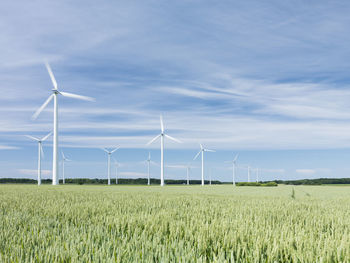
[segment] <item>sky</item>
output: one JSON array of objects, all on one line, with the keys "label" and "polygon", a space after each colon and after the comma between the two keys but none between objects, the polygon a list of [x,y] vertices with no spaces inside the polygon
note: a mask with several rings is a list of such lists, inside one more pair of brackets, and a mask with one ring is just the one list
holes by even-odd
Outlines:
[{"label": "sky", "polygon": [[[160,132],[159,116],[163,115],[166,133],[182,141],[182,144],[165,140],[166,179],[183,179],[187,176],[183,165],[192,165],[191,178],[200,180],[200,159],[193,161],[201,143],[206,147],[217,151],[205,153],[206,179],[230,181],[232,176],[231,160],[238,154],[237,181],[247,181],[247,166],[260,169],[259,180],[334,177],[350,177],[350,139],[350,31],[350,1],[203,1],[190,0],[172,1],[7,1],[0,1],[0,177],[36,178],[37,160],[37,144],[23,135],[42,137],[53,129],[53,103],[49,104],[35,121],[30,118],[51,93],[52,84],[43,62],[49,62],[55,75],[60,90],[96,98],[95,103],[59,97],[59,147],[72,162],[66,163],[66,177],[107,178],[107,156],[100,148],[122,147],[112,156],[120,163],[119,176],[125,178],[147,177],[145,161],[149,151],[154,162],[151,168],[151,177],[159,179],[160,142],[145,145]],[[44,143],[43,178],[50,178],[52,165],[52,137]],[[251,179],[257,178],[252,169]]]}]

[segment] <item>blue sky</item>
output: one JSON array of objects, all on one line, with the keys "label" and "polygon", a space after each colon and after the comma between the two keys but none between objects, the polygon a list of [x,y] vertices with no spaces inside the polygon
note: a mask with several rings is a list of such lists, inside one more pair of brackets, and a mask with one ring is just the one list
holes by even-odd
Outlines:
[{"label": "blue sky", "polygon": [[[67,164],[66,177],[104,178],[106,174],[106,155],[99,147],[123,147],[114,155],[121,163],[121,177],[146,177],[146,168],[142,161],[146,159],[150,149],[154,161],[159,163],[159,142],[147,147],[146,143],[159,132],[159,115],[163,113],[166,129],[170,135],[182,140],[182,144],[166,141],[166,163],[170,165],[182,165],[190,162],[198,150],[198,141],[218,152],[206,154],[207,176],[211,170],[213,179],[231,180],[230,164],[224,163],[239,153],[238,163],[261,168],[261,180],[330,177],[345,177],[349,176],[350,138],[350,40],[350,2],[344,1],[193,1],[1,1],[0,6],[0,46],[1,50],[0,69],[1,96],[0,103],[0,177],[18,177],[35,178],[37,151],[37,145],[23,135],[43,136],[52,129],[52,103],[34,122],[30,117],[50,94],[52,84],[42,61],[49,60],[61,90],[97,98],[95,103],[60,97],[60,144],[67,157],[75,161]],[[45,158],[43,162],[44,178],[49,178],[52,158],[51,139],[44,144]],[[166,178],[185,178],[185,170],[181,168],[166,168]],[[198,160],[193,162],[192,178],[200,179],[200,164]],[[246,180],[246,170],[239,169],[238,180]],[[159,167],[152,167],[152,176],[159,178]]]}]

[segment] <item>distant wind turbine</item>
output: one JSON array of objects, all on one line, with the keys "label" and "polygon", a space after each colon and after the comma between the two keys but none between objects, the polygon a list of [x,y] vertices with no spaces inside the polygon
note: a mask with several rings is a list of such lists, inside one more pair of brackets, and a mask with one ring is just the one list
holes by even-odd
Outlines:
[{"label": "distant wind turbine", "polygon": [[256,182],[259,182],[259,168],[256,168]]},{"label": "distant wind turbine", "polygon": [[232,164],[232,178],[233,186],[237,185],[236,184],[235,176],[236,170],[236,162],[238,158],[239,155],[237,153],[236,155],[232,161],[231,160]]},{"label": "distant wind turbine", "polygon": [[165,167],[174,168],[182,168],[186,169],[186,175],[187,185],[189,185],[189,175],[191,168],[192,168],[190,164],[186,164],[188,165],[168,165]]},{"label": "distant wind turbine", "polygon": [[214,150],[206,149],[201,145],[203,144],[199,144],[200,146],[200,150],[193,159],[193,160],[197,160],[196,159],[201,153],[202,165],[201,163],[202,169],[201,173],[202,179],[201,177],[202,182],[201,183],[203,187],[204,185],[204,152],[215,152]]},{"label": "distant wind turbine", "polygon": [[209,180],[209,185],[213,184],[212,183],[212,168],[210,169]]},{"label": "distant wind turbine", "polygon": [[148,165],[147,166],[147,176],[148,182],[147,180],[147,185],[150,185],[151,171],[151,165],[157,165],[157,166],[159,165],[155,162],[151,160],[151,155],[149,151],[148,158],[140,163]]},{"label": "distant wind turbine", "polygon": [[68,162],[71,161],[73,161],[67,158],[66,158],[63,152],[64,151],[61,151],[62,157],[62,180],[64,185],[65,183],[65,162],[68,161]]},{"label": "distant wind turbine", "polygon": [[116,184],[118,184],[118,169],[120,166],[120,165],[117,161],[117,160],[113,158],[115,167],[116,171],[115,169],[116,180]]},{"label": "distant wind turbine", "polygon": [[167,138],[176,142],[180,143],[182,142],[164,133],[164,128],[163,119],[161,115],[160,118],[161,133],[146,144],[149,145],[159,138],[160,136],[161,142],[161,180],[160,185],[163,186],[164,186],[164,137],[168,137]]},{"label": "distant wind turbine", "polygon": [[102,148],[102,150],[104,150],[108,155],[108,185],[110,185],[111,184],[110,179],[110,169],[111,169],[110,165],[111,157],[112,153],[113,153],[119,149],[120,148],[115,148],[114,150],[110,151],[106,150],[108,149]]},{"label": "distant wind turbine", "polygon": [[39,115],[49,103],[53,98],[54,100],[54,118],[53,141],[53,159],[52,180],[52,184],[55,185],[59,184],[58,177],[58,95],[63,95],[61,96],[77,99],[89,101],[94,101],[94,99],[89,97],[74,94],[60,91],[58,89],[58,85],[55,78],[50,66],[47,62],[46,67],[50,76],[53,85],[53,89],[52,90],[53,94],[48,97],[48,98],[40,108],[36,111],[32,117],[32,119],[36,119]]},{"label": "distant wind turbine", "polygon": [[28,135],[25,136],[27,137],[38,142],[38,170],[37,179],[38,185],[41,185],[41,156],[45,157],[44,156],[44,154],[42,146],[42,142],[46,140],[52,133],[51,131],[50,133],[45,136],[44,137],[40,139],[32,136]]},{"label": "distant wind turbine", "polygon": [[189,185],[189,174],[191,169],[191,165],[189,163],[186,167],[187,182],[187,185]]}]

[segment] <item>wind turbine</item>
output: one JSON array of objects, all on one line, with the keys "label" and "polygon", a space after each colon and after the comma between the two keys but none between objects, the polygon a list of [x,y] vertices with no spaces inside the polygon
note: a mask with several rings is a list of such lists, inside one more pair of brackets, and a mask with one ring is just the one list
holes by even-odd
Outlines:
[{"label": "wind turbine", "polygon": [[210,169],[209,180],[209,185],[213,184],[212,183],[212,168]]},{"label": "wind turbine", "polygon": [[65,184],[65,161],[73,161],[65,157],[64,153],[62,152],[64,151],[61,151],[62,157],[62,174],[63,184]]},{"label": "wind turbine", "polygon": [[237,185],[236,184],[235,180],[236,166],[236,162],[238,158],[239,155],[237,153],[236,155],[232,161],[232,176],[233,186]]},{"label": "wind turbine", "polygon": [[46,140],[52,133],[51,131],[50,133],[45,136],[41,139],[28,135],[25,136],[27,137],[38,142],[38,173],[37,177],[38,185],[41,185],[41,154],[44,158],[44,154],[42,146],[42,142]]},{"label": "wind turbine", "polygon": [[200,150],[196,155],[193,160],[195,160],[201,153],[202,165],[202,169],[201,173],[202,179],[201,177],[202,182],[201,183],[203,187],[204,185],[204,152],[215,152],[214,150],[206,149],[201,145],[203,144],[199,144],[200,146]]},{"label": "wind turbine", "polygon": [[108,149],[102,148],[102,150],[104,150],[108,155],[108,185],[112,184],[110,182],[110,167],[111,169],[110,164],[111,154],[118,150],[120,148],[115,148],[114,150],[110,151],[106,150]]},{"label": "wind turbine", "polygon": [[256,168],[256,181],[258,184],[259,180],[259,168]]},{"label": "wind turbine", "polygon": [[150,173],[151,169],[151,165],[158,165],[157,163],[151,160],[151,156],[150,152],[149,152],[147,160],[142,161],[141,163],[143,164],[147,164],[147,170],[148,180],[147,185],[150,185],[150,181],[151,175]]},{"label": "wind turbine", "polygon": [[168,165],[165,167],[174,168],[182,168],[186,169],[186,177],[187,185],[189,185],[189,173],[192,167],[191,168],[190,164],[186,165]]},{"label": "wind turbine", "polygon": [[119,164],[116,159],[113,158],[116,171],[115,175],[116,173],[116,184],[118,184],[118,172]]},{"label": "wind turbine", "polygon": [[58,177],[58,95],[63,95],[61,96],[77,99],[89,101],[94,101],[94,99],[89,97],[74,94],[60,91],[58,89],[58,85],[55,78],[50,66],[48,63],[45,63],[53,85],[52,93],[53,92],[37,111],[33,114],[32,119],[36,119],[39,115],[49,103],[54,98],[54,119],[53,124],[54,122],[53,137],[53,159],[52,180],[52,184],[55,185],[59,184]]},{"label": "wind turbine", "polygon": [[146,144],[149,145],[159,138],[160,136],[161,142],[161,180],[160,185],[163,186],[164,186],[164,137],[168,137],[167,138],[176,142],[180,143],[182,142],[164,133],[164,128],[163,119],[161,115],[160,118],[161,133]]},{"label": "wind turbine", "polygon": [[186,167],[187,182],[187,185],[189,185],[189,175],[191,168],[190,164],[189,163]]}]

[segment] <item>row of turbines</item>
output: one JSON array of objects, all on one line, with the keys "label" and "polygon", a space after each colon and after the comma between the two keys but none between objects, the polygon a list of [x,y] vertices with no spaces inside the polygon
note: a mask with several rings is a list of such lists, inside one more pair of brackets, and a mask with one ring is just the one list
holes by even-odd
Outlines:
[{"label": "row of turbines", "polygon": [[[256,179],[257,183],[259,180],[259,168],[252,168],[251,166],[243,165],[237,166],[236,162],[238,157],[238,153],[232,161],[224,162],[227,163],[232,163],[232,181],[234,186],[236,184],[235,175],[237,169],[247,169],[247,181],[250,182],[251,174],[252,171],[255,171]],[[118,168],[120,167],[120,163],[116,159],[112,157],[112,154],[121,148],[116,148],[112,150],[109,150],[105,148],[101,149],[106,152],[108,157],[107,162],[107,179],[108,185],[112,184],[111,183],[111,160],[112,158],[114,163],[115,169],[115,181],[118,185]],[[43,148],[42,143],[52,134],[51,132],[42,138],[38,138],[28,135],[24,135],[33,140],[38,142],[38,162],[37,179],[38,185],[41,185],[41,160],[44,156]],[[179,168],[186,169],[186,184],[189,185],[190,181],[189,175],[192,168],[193,168],[190,163],[186,165],[169,165],[163,166],[169,168]],[[147,163],[147,184],[150,185],[150,172],[151,164],[160,166],[157,163],[152,161],[150,151],[148,157],[143,163]],[[66,157],[63,151],[61,151],[62,181],[65,185],[65,162],[71,162],[72,160]],[[202,145],[200,144],[201,149],[196,155],[193,160],[194,160],[202,153],[203,155],[205,151],[208,151],[208,149],[204,149]],[[202,181],[204,184],[204,158],[202,158]],[[209,183],[211,186],[211,172],[209,178]]]},{"label": "row of turbines", "polygon": [[[58,89],[58,85],[52,70],[49,64],[45,63],[48,72],[53,85],[52,93],[36,112],[33,114],[32,118],[34,121],[53,99],[54,103],[53,131],[41,138],[37,138],[33,136],[25,135],[29,138],[38,142],[38,185],[41,185],[41,161],[43,153],[42,143],[46,140],[53,134],[53,154],[52,177],[52,185],[58,185],[59,183],[58,167],[59,163],[58,148],[58,99],[59,95],[70,98],[88,101],[94,101],[94,99],[90,97],[64,92]],[[169,139],[178,143],[181,143],[181,141],[165,133],[164,125],[162,116],[160,116],[160,133],[150,141],[147,144],[148,146],[160,138],[161,151],[160,170],[161,177],[160,180],[160,185],[164,187],[164,142],[165,138]],[[214,150],[208,149],[199,144],[201,148],[192,160],[196,160],[200,154],[201,156],[201,184],[204,185],[204,152],[215,152]],[[107,177],[109,186],[111,183],[111,155],[120,148],[116,148],[111,150],[104,148],[102,149],[108,154],[108,172]],[[237,166],[236,165],[238,155],[236,155],[232,162],[232,180],[234,186],[235,184],[235,174]],[[65,182],[64,173],[64,163],[67,161],[72,161],[65,157],[63,152],[61,152],[62,156],[63,183]],[[148,166],[148,185],[150,185],[150,168],[151,160],[150,153],[147,160]],[[186,166],[187,172],[187,184],[189,184],[189,175],[190,165]],[[118,163],[114,160],[116,167],[116,184],[118,179]],[[248,173],[248,182],[250,182],[250,175],[251,167],[247,165]],[[258,169],[257,171],[257,182],[258,180]]]}]

